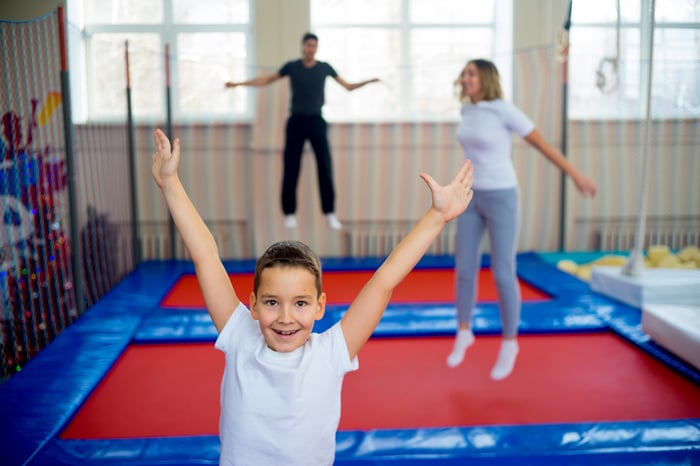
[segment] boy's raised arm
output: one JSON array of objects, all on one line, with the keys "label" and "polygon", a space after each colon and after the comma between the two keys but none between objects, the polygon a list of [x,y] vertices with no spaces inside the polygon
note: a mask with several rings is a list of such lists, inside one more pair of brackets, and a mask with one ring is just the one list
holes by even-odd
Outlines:
[{"label": "boy's raised arm", "polygon": [[429,175],[424,173],[420,175],[431,190],[432,198],[432,206],[404,238],[400,242],[366,284],[352,303],[341,321],[341,325],[351,359],[354,358],[369,338],[379,322],[389,301],[394,288],[405,278],[423,256],[447,223],[458,216],[465,210],[472,198],[472,169],[470,161],[466,161],[449,185],[441,186]]},{"label": "boy's raised arm", "polygon": [[156,150],[152,156],[152,175],[163,194],[174,222],[193,260],[198,281],[209,313],[217,330],[221,331],[239,302],[227,273],[221,261],[216,243],[211,233],[192,203],[179,179],[178,172],[180,157],[180,139],[175,139],[171,150],[170,141],[161,130],[157,129],[154,133],[154,137]]}]

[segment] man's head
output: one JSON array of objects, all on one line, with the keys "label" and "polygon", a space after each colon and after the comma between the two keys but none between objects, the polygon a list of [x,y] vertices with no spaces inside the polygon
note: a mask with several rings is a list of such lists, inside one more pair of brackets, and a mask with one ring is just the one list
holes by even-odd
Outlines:
[{"label": "man's head", "polygon": [[302,40],[302,55],[304,60],[308,61],[312,61],[315,59],[315,55],[317,51],[318,45],[318,38],[314,33],[308,32],[303,35]]},{"label": "man's head", "polygon": [[290,352],[302,346],[307,340],[312,331],[314,322],[322,318],[325,311],[326,295],[322,292],[321,265],[318,256],[303,242],[287,240],[278,242],[270,246],[257,261],[254,279],[254,288],[250,298],[251,315],[258,321],[268,347],[278,352]]},{"label": "man's head", "polygon": [[308,41],[309,40],[313,40],[317,42],[318,42],[318,37],[316,34],[309,32],[307,32],[303,35],[302,40],[302,45]]}]

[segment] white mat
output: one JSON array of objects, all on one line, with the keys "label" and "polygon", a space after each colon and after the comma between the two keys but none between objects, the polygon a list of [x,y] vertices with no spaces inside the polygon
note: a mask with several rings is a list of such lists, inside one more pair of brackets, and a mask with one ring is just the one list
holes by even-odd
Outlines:
[{"label": "white mat", "polygon": [[592,269],[590,285],[592,290],[601,293],[630,305],[641,309],[648,305],[656,304],[663,305],[700,306],[700,270],[672,269],[645,269],[640,277],[629,277],[621,274],[621,267],[601,266],[594,266]]},{"label": "white mat", "polygon": [[696,306],[656,305],[648,305],[644,307],[642,314],[642,330],[651,337],[653,341],[700,369],[700,303]]}]

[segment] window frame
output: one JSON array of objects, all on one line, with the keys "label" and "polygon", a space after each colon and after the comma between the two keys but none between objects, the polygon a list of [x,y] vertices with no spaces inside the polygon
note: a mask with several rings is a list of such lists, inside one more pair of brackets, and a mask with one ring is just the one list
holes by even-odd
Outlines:
[{"label": "window frame", "polygon": [[[649,87],[657,78],[654,74],[653,66],[659,59],[657,55],[652,55],[652,48],[650,42],[650,36],[652,32],[652,25],[649,11],[652,0],[639,0],[640,14],[638,21],[625,20],[615,21],[586,21],[578,22],[574,19],[572,26],[575,34],[575,28],[602,29],[620,29],[619,37],[623,35],[623,31],[637,31],[639,40],[639,71],[637,92],[639,96],[634,114],[608,115],[600,114],[594,115],[589,112],[577,115],[575,105],[568,96],[569,119],[579,121],[637,121],[646,119],[647,108],[650,108],[649,95]],[[654,47],[657,48],[657,39],[659,31],[672,30],[680,30],[697,31],[700,35],[700,22],[659,21],[655,13],[653,28],[654,40]],[[655,120],[677,120],[697,118],[699,116],[690,114],[672,115],[655,113],[652,107],[650,119]],[[652,86],[651,92],[652,104],[654,100]],[[652,83],[650,83],[650,65],[651,67],[651,77]],[[572,87],[570,85],[569,90],[571,94]],[[575,42],[571,46],[576,47]]]},{"label": "window frame", "polygon": [[[410,22],[410,0],[400,0],[400,18],[395,23],[376,23],[332,22],[324,23],[314,22],[314,0],[309,1],[311,30],[320,34],[319,56],[322,60],[323,35],[319,31],[330,29],[340,29],[353,28],[395,30],[399,31],[401,52],[400,63],[411,63],[411,31],[423,29],[463,29],[490,29],[492,36],[490,56],[484,58],[493,59],[498,67],[502,86],[506,95],[512,95],[512,83],[513,21],[512,0],[494,0],[494,9],[491,23],[475,22]],[[339,118],[335,116],[327,116],[328,121],[344,123],[369,122],[373,123],[432,122],[455,122],[459,120],[459,103],[456,94],[453,98],[455,112],[443,113],[428,116],[416,111],[406,111],[394,116],[355,116]],[[399,102],[413,102],[412,90],[413,78],[412,73],[404,68],[401,72],[401,80]],[[335,68],[339,74],[347,79],[346,75],[359,75],[352,70]],[[465,56],[464,63],[456,64],[454,68],[455,78],[468,58],[477,58]],[[365,70],[361,72],[372,76],[359,76],[360,79],[374,77],[372,70]],[[327,60],[335,67],[335,60],[331,57]],[[324,110],[330,105],[327,98]]]},{"label": "window frame", "polygon": [[[105,115],[96,115],[91,103],[96,84],[92,74],[91,57],[92,37],[100,33],[122,34],[147,33],[159,36],[162,78],[163,109],[151,114],[135,117],[139,122],[152,123],[163,121],[166,117],[165,45],[168,44],[170,58],[170,95],[172,116],[184,123],[249,122],[253,120],[255,111],[253,99],[250,93],[246,96],[246,111],[242,113],[228,112],[207,117],[204,113],[190,116],[180,111],[179,79],[176,60],[179,55],[177,35],[191,33],[244,33],[246,40],[246,56],[245,67],[247,73],[252,68],[251,61],[254,57],[254,38],[252,33],[254,24],[254,0],[247,0],[249,12],[247,23],[211,23],[189,24],[174,22],[174,10],[171,0],[162,0],[163,22],[157,23],[86,24],[83,11],[84,5],[83,0],[70,0],[69,23],[77,24],[79,30],[69,32],[69,39],[73,47],[69,47],[70,62],[73,73],[71,89],[73,93],[74,111],[74,122],[88,122],[111,123],[124,121],[121,117]],[[134,85],[132,72],[131,85]]]}]

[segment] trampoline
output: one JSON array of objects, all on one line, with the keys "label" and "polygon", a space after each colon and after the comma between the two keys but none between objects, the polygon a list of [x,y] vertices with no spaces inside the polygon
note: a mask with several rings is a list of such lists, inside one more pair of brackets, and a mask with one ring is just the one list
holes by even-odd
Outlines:
[{"label": "trampoline", "polygon": [[[494,288],[486,260],[480,279],[479,302],[473,325],[479,335],[463,364],[453,370],[445,365],[455,327],[452,263],[447,258],[425,258],[396,292],[373,338],[360,353],[360,370],[345,377],[335,464],[650,464],[691,464],[700,459],[700,375],[693,367],[653,344],[640,330],[640,311],[591,292],[587,284],[558,270],[539,255],[530,252],[517,257],[523,304],[519,359],[513,374],[502,382],[492,381],[488,375],[498,350],[500,328]],[[151,262],[141,266],[45,350],[21,374],[0,387],[0,407],[7,416],[1,426],[0,449],[8,464],[218,464],[218,398],[224,356],[212,347],[216,332],[203,306],[189,262]],[[347,303],[378,264],[371,260],[337,260],[324,261],[324,288],[330,297],[326,316],[316,324],[320,332],[340,319]],[[252,262],[226,263],[240,296],[246,296],[252,286]]]}]

